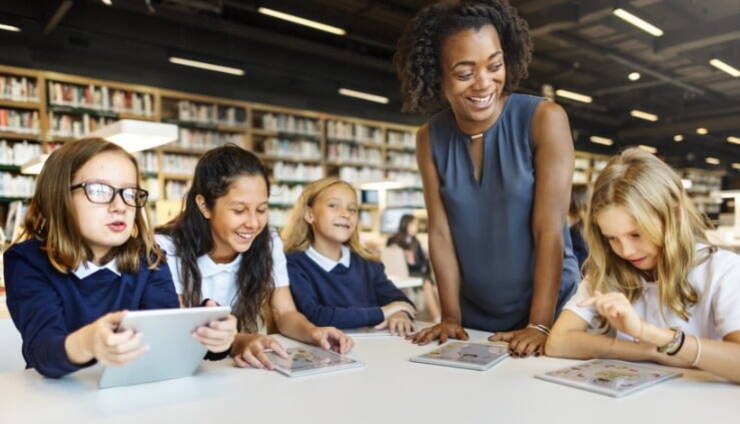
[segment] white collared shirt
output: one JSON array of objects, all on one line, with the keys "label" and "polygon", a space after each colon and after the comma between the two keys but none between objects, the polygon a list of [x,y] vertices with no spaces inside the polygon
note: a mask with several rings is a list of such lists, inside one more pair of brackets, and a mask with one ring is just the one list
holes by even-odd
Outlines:
[{"label": "white collared shirt", "polygon": [[341,256],[338,261],[328,258],[320,253],[311,245],[306,251],[306,255],[322,268],[324,271],[329,272],[338,265],[341,264],[347,268],[350,268],[351,256],[350,250],[347,246],[343,245],[341,247]]},{"label": "white collared shirt", "polygon": [[[201,274],[201,299],[213,299],[221,305],[233,306],[237,296],[238,290],[236,278],[243,255],[238,255],[232,262],[224,264],[216,263],[205,253],[196,260]],[[283,244],[276,230],[269,229],[271,236],[272,245],[273,275],[275,288],[289,286],[286,257],[283,252]],[[154,239],[167,254],[167,262],[171,272],[176,291],[179,296],[184,291],[180,275],[180,257],[176,256],[176,247],[169,236],[157,234]]]},{"label": "white collared shirt", "polygon": [[115,258],[107,263],[100,266],[90,261],[80,264],[77,269],[71,272],[78,278],[83,279],[95,273],[100,270],[104,269],[108,269],[120,277],[121,274],[117,267]]}]

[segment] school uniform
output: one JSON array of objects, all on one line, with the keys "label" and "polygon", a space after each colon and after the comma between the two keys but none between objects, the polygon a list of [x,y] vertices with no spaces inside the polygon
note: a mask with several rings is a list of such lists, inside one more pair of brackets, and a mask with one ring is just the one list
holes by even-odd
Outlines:
[{"label": "school uniform", "polygon": [[67,274],[60,272],[53,267],[39,240],[32,239],[12,246],[4,255],[4,273],[8,308],[14,323],[23,337],[22,352],[28,368],[33,368],[46,377],[58,378],[95,363],[95,359],[83,365],[71,363],[67,356],[64,344],[68,335],[108,313],[123,310],[135,310],[179,307],[178,301],[167,264],[162,262],[157,269],[150,269],[143,258],[139,271],[134,274],[119,271],[114,260],[99,267],[91,262],[81,264],[79,268]]},{"label": "school uniform", "polygon": [[342,246],[340,259],[336,261],[322,255],[311,246],[304,252],[287,254],[288,271],[291,282],[291,290],[299,311],[303,313],[311,322],[318,326],[332,326],[345,329],[380,324],[384,319],[381,307],[395,301],[402,301],[414,305],[386,276],[383,265],[378,262],[366,260],[354,253],[347,246]]},{"label": "school uniform", "polygon": [[[237,275],[243,256],[239,253],[234,260],[226,264],[215,263],[207,253],[197,258],[197,263],[201,276],[201,300],[212,299],[221,305],[233,306],[237,303],[238,293]],[[272,247],[273,277],[275,288],[289,286],[289,281],[285,255],[283,251],[283,245],[279,235],[276,231],[270,229],[271,243]],[[167,261],[171,270],[175,288],[177,294],[182,294],[184,290],[181,277],[181,259],[177,254],[177,249],[171,237],[166,235],[157,234],[154,239],[167,254]]]},{"label": "school uniform", "polygon": [[[685,321],[671,310],[665,308],[661,314],[658,283],[642,281],[644,290],[642,295],[633,302],[633,306],[638,315],[648,323],[661,327],[676,327],[689,334],[708,339],[720,340],[728,334],[740,330],[740,256],[724,249],[719,249],[709,255],[707,259],[695,266],[686,277],[698,296],[698,301],[688,309],[689,319]],[[593,327],[598,325],[598,314],[594,306],[582,307],[577,304],[591,297],[588,287],[588,280],[583,280],[576,293],[564,308],[576,314]],[[709,252],[707,245],[697,245],[696,257],[701,258]],[[616,337],[626,340],[634,340],[628,335],[618,332]]]}]

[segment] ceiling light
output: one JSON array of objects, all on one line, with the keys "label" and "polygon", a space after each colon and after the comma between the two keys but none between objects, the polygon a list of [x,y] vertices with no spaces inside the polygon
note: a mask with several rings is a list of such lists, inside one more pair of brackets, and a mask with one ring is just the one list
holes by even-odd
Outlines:
[{"label": "ceiling light", "polygon": [[638,72],[633,72],[628,75],[628,79],[631,81],[636,81],[640,79],[641,78],[641,74]]},{"label": "ceiling light", "polygon": [[270,16],[297,24],[307,26],[319,30],[338,35],[344,35],[347,33],[344,29],[314,21],[286,13],[263,7],[259,7],[257,12]]},{"label": "ceiling light", "polygon": [[684,140],[684,136],[680,134],[678,134],[674,136],[673,139],[675,142],[680,142]]},{"label": "ceiling light", "polygon": [[390,100],[386,97],[377,95],[363,92],[344,88],[339,88],[338,92],[342,95],[361,99],[373,102],[384,104],[388,104]]},{"label": "ceiling light", "polygon": [[646,112],[639,110],[631,110],[630,115],[636,118],[637,118],[650,121],[657,121],[659,119],[657,115]]},{"label": "ceiling light", "polygon": [[20,28],[12,25],[2,24],[0,24],[0,30],[10,31],[15,32],[20,32],[21,30]]},{"label": "ceiling light", "polygon": [[558,96],[569,99],[581,102],[588,103],[592,103],[592,97],[590,96],[562,89],[559,89],[554,93]]},{"label": "ceiling light", "polygon": [[710,60],[709,63],[713,66],[722,71],[727,73],[733,77],[740,77],[740,70],[720,60],[715,58]]},{"label": "ceiling light", "polygon": [[35,157],[21,166],[21,173],[25,174],[38,175],[41,171],[45,162],[48,158],[50,154],[42,154]]},{"label": "ceiling light", "polygon": [[600,144],[610,146],[613,144],[613,140],[609,138],[598,136],[592,136],[588,139],[593,143]]},{"label": "ceiling light", "polygon": [[105,5],[112,6],[112,0],[101,0]]},{"label": "ceiling light", "polygon": [[728,142],[736,144],[740,144],[740,137],[730,136],[728,136],[727,139]]},{"label": "ceiling light", "polygon": [[647,145],[638,145],[639,148],[653,154],[657,153],[657,148]]},{"label": "ceiling light", "polygon": [[176,125],[165,123],[124,119],[100,128],[89,135],[91,137],[98,137],[103,138],[122,147],[129,152],[134,152],[151,149],[177,140],[178,136],[178,129]]},{"label": "ceiling light", "polygon": [[720,164],[720,160],[718,158],[712,157],[706,157],[705,160],[706,163],[713,165],[718,165]]},{"label": "ceiling light", "polygon": [[170,57],[169,60],[172,63],[180,65],[192,67],[235,75],[241,76],[244,75],[244,71],[241,69],[204,62],[193,60],[177,57]]},{"label": "ceiling light", "polygon": [[659,28],[655,26],[633,14],[621,8],[616,8],[613,12],[614,15],[618,17],[648,33],[656,37],[663,36],[663,31]]},{"label": "ceiling light", "polygon": [[735,162],[737,163],[732,163],[732,168],[737,169],[735,170],[740,170],[740,163],[739,163]]},{"label": "ceiling light", "polygon": [[696,133],[700,135],[704,135],[708,134],[708,130],[705,128],[701,127],[696,129]]}]

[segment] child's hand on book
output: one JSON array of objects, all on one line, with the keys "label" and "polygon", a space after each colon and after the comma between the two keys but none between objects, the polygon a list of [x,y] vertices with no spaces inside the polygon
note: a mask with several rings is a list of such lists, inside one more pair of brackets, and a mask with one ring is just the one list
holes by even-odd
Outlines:
[{"label": "child's hand on book", "polygon": [[544,355],[544,349],[547,339],[547,335],[541,331],[533,328],[528,327],[523,329],[505,332],[497,332],[488,338],[489,341],[500,341],[509,343],[509,352],[512,357],[527,357],[531,355],[537,356]]},{"label": "child's hand on book", "polygon": [[387,327],[392,335],[406,336],[411,334],[415,330],[415,326],[411,316],[405,311],[398,311],[373,328],[380,330],[386,329]]},{"label": "child's hand on book", "polygon": [[445,343],[449,338],[453,338],[461,340],[468,340],[469,336],[468,335],[460,324],[456,322],[443,321],[442,322],[413,334],[407,336],[414,344],[424,345],[436,339],[439,339],[439,344]]},{"label": "child's hand on book", "polygon": [[274,369],[274,365],[265,354],[265,350],[270,349],[279,356],[287,359],[288,355],[283,346],[273,338],[265,335],[245,333],[239,333],[232,348],[232,352],[236,366],[244,368],[249,367],[261,369],[265,368],[270,370]]},{"label": "child's hand on book", "polygon": [[353,339],[340,330],[334,327],[316,327],[316,328],[311,335],[316,345],[327,350],[332,350],[338,353],[343,354],[348,353],[353,348],[354,344]]}]

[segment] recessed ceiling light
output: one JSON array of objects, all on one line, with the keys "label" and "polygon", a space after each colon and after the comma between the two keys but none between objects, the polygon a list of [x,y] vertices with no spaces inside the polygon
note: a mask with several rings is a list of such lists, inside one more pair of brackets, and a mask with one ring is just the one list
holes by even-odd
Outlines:
[{"label": "recessed ceiling light", "polygon": [[613,144],[613,140],[609,138],[598,136],[591,136],[589,139],[591,142],[608,146],[610,146]]},{"label": "recessed ceiling light", "polygon": [[641,74],[638,72],[633,72],[628,75],[628,79],[631,81],[636,81],[640,79],[641,78]]},{"label": "recessed ceiling light", "polygon": [[290,14],[263,7],[259,7],[257,12],[270,16],[297,24],[338,35],[345,35],[346,31],[341,28],[325,24]]},{"label": "recessed ceiling light", "polygon": [[740,144],[740,137],[730,136],[728,136],[727,139],[728,142],[736,144]]},{"label": "recessed ceiling light", "polygon": [[706,163],[713,165],[718,165],[720,164],[720,160],[718,158],[712,157],[706,157],[705,160]]},{"label": "recessed ceiling light", "polygon": [[682,142],[684,140],[684,136],[681,134],[676,134],[678,135],[674,135],[673,140],[676,142]]},{"label": "recessed ceiling light", "polygon": [[592,97],[590,96],[575,92],[562,89],[559,89],[554,93],[558,96],[569,99],[585,103],[592,103]]},{"label": "recessed ceiling light", "polygon": [[341,88],[337,91],[342,95],[362,99],[368,101],[384,104],[389,103],[389,99],[386,97],[354,90],[343,88]]},{"label": "recessed ceiling light", "polygon": [[701,127],[696,129],[697,134],[702,135],[704,135],[708,134],[708,130],[705,128]]},{"label": "recessed ceiling light", "polygon": [[20,32],[21,30],[20,28],[12,25],[2,24],[0,24],[0,30],[2,30],[14,32]]},{"label": "recessed ceiling light", "polygon": [[648,33],[654,36],[658,37],[663,35],[663,31],[659,28],[653,25],[641,18],[621,8],[616,8],[613,12],[614,15],[618,17]]},{"label": "recessed ceiling light", "polygon": [[740,70],[720,60],[715,58],[710,60],[709,63],[716,68],[724,72],[725,72],[733,77],[740,77]]},{"label": "recessed ceiling light", "polygon": [[101,0],[105,5],[112,6],[112,0]]},{"label": "recessed ceiling light", "polygon": [[177,57],[170,57],[169,61],[176,64],[186,66],[213,71],[225,73],[235,75],[244,75],[244,70],[236,68],[204,62],[188,59]]},{"label": "recessed ceiling light", "polygon": [[735,170],[740,170],[740,163],[739,163],[735,162],[737,163],[732,163],[732,168],[737,169]]},{"label": "recessed ceiling light", "polygon": [[659,119],[657,115],[639,110],[631,110],[630,115],[636,118],[637,118],[650,121],[657,121]]},{"label": "recessed ceiling light", "polygon": [[643,150],[647,151],[653,154],[657,153],[657,148],[647,145],[638,145],[639,148]]}]

